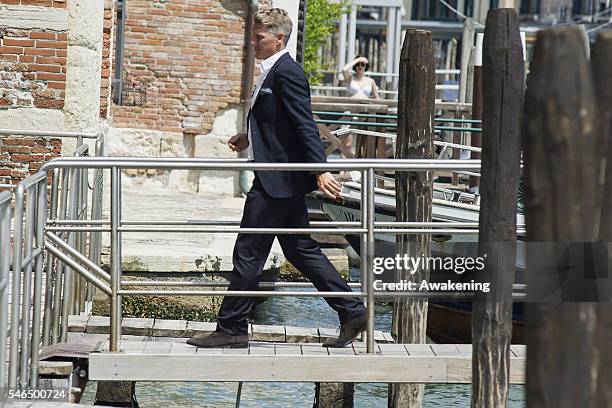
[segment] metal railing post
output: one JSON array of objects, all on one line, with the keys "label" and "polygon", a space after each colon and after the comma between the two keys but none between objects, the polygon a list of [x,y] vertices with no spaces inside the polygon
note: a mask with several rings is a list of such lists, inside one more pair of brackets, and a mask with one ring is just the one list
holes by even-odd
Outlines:
[{"label": "metal railing post", "polygon": [[[368,237],[367,231],[361,234],[360,246],[361,248],[360,266],[361,284],[362,282],[361,291],[367,293],[368,293],[371,287],[368,281],[368,276],[367,272],[368,268],[368,259],[366,250],[368,245],[367,241]],[[361,189],[361,229],[367,229],[368,225],[368,192],[367,187],[364,182],[367,178],[367,171],[361,171],[361,178],[362,182]],[[367,329],[362,334],[363,340],[367,342],[368,333]],[[364,299],[367,308],[367,300]]]},{"label": "metal railing post", "polygon": [[34,240],[34,231],[36,215],[36,206],[37,184],[26,188],[27,196],[26,201],[25,228],[21,270],[14,268],[13,274],[23,272],[23,286],[20,339],[21,343],[20,368],[20,385],[25,389],[28,385],[30,349],[31,306],[32,294],[32,257],[33,253],[32,249]]},{"label": "metal railing post", "polygon": [[118,229],[121,223],[121,172],[118,167],[114,166],[111,169],[111,235],[110,239],[111,245],[111,288],[110,335],[110,351],[118,351],[118,344],[121,334],[121,320],[122,312],[121,297],[118,293],[121,288],[121,234]]},{"label": "metal railing post", "polygon": [[[63,265],[63,299],[61,313],[60,341],[64,343],[67,339],[68,321],[68,316],[74,311],[74,284],[75,278],[73,270],[68,265]],[[68,219],[73,220],[78,210],[77,211],[78,169],[72,168],[68,173],[70,176],[70,182],[65,185],[71,184],[70,191],[68,197],[69,199],[67,215]],[[75,247],[76,238],[76,234],[72,232],[68,234],[68,243],[71,247]]]},{"label": "metal railing post", "polygon": [[10,229],[12,210],[10,202],[11,193],[4,193],[3,202],[0,206],[0,346],[0,391],[6,387],[6,375],[7,363],[6,348],[9,322],[8,321],[8,311],[9,305],[8,300],[8,291],[10,264]]},{"label": "metal railing post", "polygon": [[[49,346],[51,340],[53,304],[57,306],[53,296],[53,287],[59,273],[58,270],[54,271],[54,258],[51,253],[47,253],[46,258],[46,269],[45,306],[43,322],[42,342],[43,346]],[[53,172],[51,182],[51,190],[49,218],[53,220],[57,219],[57,205],[59,180],[59,169],[54,169]]]},{"label": "metal railing post", "polygon": [[368,353],[375,353],[375,348],[374,329],[375,307],[373,281],[374,277],[373,272],[374,244],[375,200],[375,185],[374,170],[371,166],[367,171],[367,247],[365,252],[367,261],[366,271],[368,286],[366,291],[367,295],[366,301],[368,317],[367,322],[367,342],[366,347]]},{"label": "metal railing post", "polygon": [[36,250],[41,250],[36,257],[34,283],[34,298],[32,325],[31,353],[30,380],[30,385],[34,390],[38,385],[39,352],[40,346],[40,333],[41,319],[43,266],[44,260],[43,252],[44,246],[44,230],[46,221],[47,205],[47,179],[45,178],[39,182],[37,190],[37,206],[36,229],[35,235],[36,243]]},{"label": "metal railing post", "polygon": [[[53,297],[53,322],[52,331],[53,344],[60,342],[62,324],[61,319],[61,313],[63,309],[63,303],[67,301],[67,299],[62,299],[62,289],[64,285],[64,281],[66,277],[64,273],[64,264],[58,259],[56,265],[55,285]],[[59,214],[57,218],[61,220],[66,218],[67,207],[69,178],[69,169],[63,169],[61,172],[61,195],[59,205]]]},{"label": "metal railing post", "polygon": [[[94,174],[92,195],[91,204],[91,220],[98,220],[102,219],[103,169],[94,169]],[[100,264],[101,252],[101,232],[90,232],[89,251],[89,259],[98,266]],[[96,141],[95,152],[95,156],[103,156],[104,152],[103,139],[103,135],[100,135]],[[90,285],[86,297],[86,301],[92,301],[95,293],[95,286]]]},{"label": "metal railing post", "polygon": [[9,373],[8,384],[9,388],[16,388],[19,368],[19,352],[18,348],[20,319],[20,311],[19,311],[21,287],[21,267],[22,255],[21,251],[22,241],[23,217],[23,201],[25,190],[21,183],[15,190],[14,217],[14,243],[12,277],[12,293],[10,337],[9,366]]}]

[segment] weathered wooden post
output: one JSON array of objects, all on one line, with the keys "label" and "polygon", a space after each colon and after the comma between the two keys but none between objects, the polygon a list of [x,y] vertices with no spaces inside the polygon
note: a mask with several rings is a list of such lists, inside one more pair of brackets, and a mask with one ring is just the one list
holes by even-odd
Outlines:
[{"label": "weathered wooden post", "polygon": [[520,38],[518,16],[514,9],[489,9],[486,23],[482,57],[483,111],[483,144],[480,189],[481,199],[479,222],[479,256],[486,256],[485,268],[482,272],[482,279],[490,283],[491,291],[487,293],[477,292],[474,299],[472,318],[472,341],[473,345],[472,370],[472,407],[506,407],[508,399],[510,352],[512,333],[512,289],[515,273],[516,245],[516,204],[520,170],[520,119],[523,103],[524,75],[523,53]]},{"label": "weathered wooden post", "polygon": [[467,99],[468,89],[467,85],[468,83],[467,79],[468,73],[470,56],[473,48],[474,48],[474,42],[475,30],[473,18],[466,18],[463,24],[463,29],[461,41],[461,51],[460,62],[461,66],[459,80],[460,78],[459,95],[459,102],[465,103]]},{"label": "weathered wooden post", "polygon": [[[478,33],[476,39],[476,45],[474,49],[474,60],[472,82],[472,105],[471,118],[477,120],[482,120],[483,110],[482,69],[483,49],[482,51],[484,37],[482,33]],[[473,147],[481,147],[481,134],[477,132],[472,132],[470,136],[470,145]],[[479,178],[474,176],[470,176],[469,181],[470,190],[472,191],[478,187],[480,182]],[[471,152],[471,159],[481,159],[481,153],[475,152]],[[472,127],[481,127],[477,124],[473,124]]]},{"label": "weathered wooden post", "polygon": [[[592,51],[591,62],[598,105],[599,119],[598,145],[605,153],[605,179],[602,190],[603,194],[602,212],[599,231],[599,240],[608,246],[608,265],[611,265],[612,252],[609,244],[612,240],[612,32],[600,32]],[[597,331],[595,340],[597,353],[597,398],[594,406],[601,407],[612,407],[612,347],[612,305],[608,302],[612,301],[612,271],[607,269],[606,282],[599,287],[600,302],[597,307]]]},{"label": "weathered wooden post", "polygon": [[315,383],[315,401],[312,408],[352,408],[354,405],[354,383]]},{"label": "weathered wooden post", "polygon": [[[596,108],[591,71],[587,61],[582,34],[577,28],[564,27],[539,31],[527,81],[523,127],[526,186],[525,205],[528,244],[528,293],[532,300],[527,305],[527,382],[526,389],[527,405],[531,407],[596,407],[593,393],[596,389],[595,350],[596,304],[578,301],[591,289],[589,279],[585,279],[585,268],[559,264],[553,256],[557,249],[570,242],[593,242],[596,237],[599,210],[597,200],[598,179],[600,164],[598,148],[596,144]],[[545,268],[534,268],[538,262],[547,264]]]},{"label": "weathered wooden post", "polygon": [[[401,54],[398,117],[398,129],[396,145],[396,157],[404,159],[429,159],[433,157],[433,121],[435,97],[435,71],[432,36],[430,32],[421,30],[407,30]],[[406,222],[431,222],[433,179],[433,172],[396,172],[396,220]],[[427,312],[428,303],[426,299],[401,298],[394,301],[393,308],[392,334],[398,343],[425,343]],[[389,407],[420,407],[424,389],[423,384],[390,384]],[[412,256],[430,256],[430,235],[397,235],[397,253]],[[427,265],[413,274],[407,270],[396,271],[396,283],[403,279],[416,282],[429,279]]]}]

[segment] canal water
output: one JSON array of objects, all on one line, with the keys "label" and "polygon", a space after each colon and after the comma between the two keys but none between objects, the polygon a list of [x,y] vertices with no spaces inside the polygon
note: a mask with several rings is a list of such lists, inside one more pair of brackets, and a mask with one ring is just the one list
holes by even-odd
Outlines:
[{"label": "canal water", "polygon": [[[237,383],[191,383],[181,382],[173,383],[156,382],[152,383],[136,383],[136,396],[142,408],[180,408],[213,407],[226,408],[235,407]],[[320,298],[282,298],[276,297],[268,300],[257,307],[253,317],[253,323],[310,327],[337,327],[338,321],[337,314]],[[314,383],[243,383],[240,406],[247,408],[312,408],[314,396]],[[423,408],[444,407],[470,407],[471,385],[436,384],[426,386]],[[355,384],[355,406],[362,408],[387,407],[387,384]],[[375,310],[376,320],[376,329],[390,332],[392,314],[391,306],[377,305]],[[510,408],[522,408],[526,406],[524,399],[524,386],[513,385],[510,390]],[[81,403],[92,404],[95,396],[95,383],[90,383],[85,392]],[[351,276],[357,271],[351,271]]]}]

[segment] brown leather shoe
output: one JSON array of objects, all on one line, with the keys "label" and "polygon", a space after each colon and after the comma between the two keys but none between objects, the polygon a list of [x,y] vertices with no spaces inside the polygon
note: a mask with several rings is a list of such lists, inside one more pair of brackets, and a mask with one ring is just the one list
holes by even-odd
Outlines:
[{"label": "brown leather shoe", "polygon": [[239,335],[235,336],[219,332],[214,332],[211,334],[198,334],[190,338],[186,343],[190,345],[202,348],[218,348],[222,347],[241,348],[247,348],[249,339],[247,335]]},{"label": "brown leather shoe", "polygon": [[340,333],[338,339],[329,339],[325,341],[322,345],[324,347],[341,348],[353,342],[359,335],[362,332],[366,329],[367,325],[367,317],[365,313],[347,322],[340,327]]}]

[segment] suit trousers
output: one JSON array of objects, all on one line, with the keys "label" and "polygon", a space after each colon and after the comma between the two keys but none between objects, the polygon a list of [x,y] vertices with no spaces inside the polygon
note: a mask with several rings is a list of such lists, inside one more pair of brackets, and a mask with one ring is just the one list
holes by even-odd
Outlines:
[{"label": "suit trousers", "polygon": [[[250,228],[307,228],[309,224],[307,209],[304,195],[281,199],[273,198],[266,193],[256,176],[253,186],[247,195],[241,223],[241,227]],[[318,291],[340,291],[351,292],[350,288],[327,258],[322,252],[319,245],[308,235],[277,235],[286,259],[311,281]],[[257,290],[264,266],[274,240],[275,234],[239,234],[234,247],[233,256],[234,267],[230,280],[229,290],[235,291],[246,290]],[[232,335],[244,335],[248,333],[248,316],[257,301],[252,297],[229,297],[224,297],[218,316],[217,331]],[[344,297],[324,299],[339,315],[341,325],[365,312],[365,308],[360,298]]]}]

